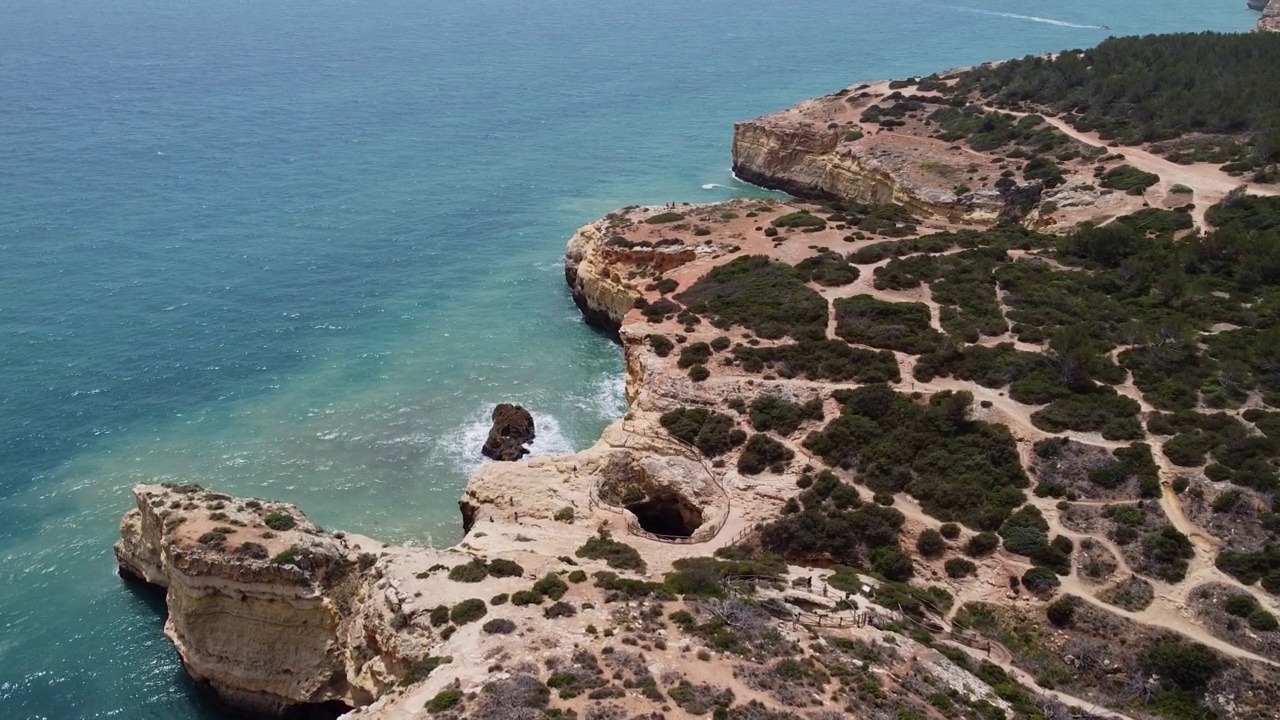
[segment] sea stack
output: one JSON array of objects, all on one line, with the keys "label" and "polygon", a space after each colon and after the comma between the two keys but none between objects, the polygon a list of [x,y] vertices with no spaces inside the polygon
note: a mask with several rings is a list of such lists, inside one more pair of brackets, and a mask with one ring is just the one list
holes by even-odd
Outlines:
[{"label": "sea stack", "polygon": [[535,429],[531,414],[521,406],[503,403],[496,406],[491,416],[493,424],[482,450],[483,455],[491,459],[501,461],[517,461],[529,452],[528,447],[535,437]]}]

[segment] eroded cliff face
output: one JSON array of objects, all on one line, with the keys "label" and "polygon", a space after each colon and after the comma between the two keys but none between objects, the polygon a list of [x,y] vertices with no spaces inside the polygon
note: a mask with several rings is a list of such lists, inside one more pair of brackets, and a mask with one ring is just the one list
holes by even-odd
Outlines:
[{"label": "eroded cliff face", "polygon": [[[998,192],[980,191],[958,195],[955,191],[956,182],[930,181],[921,168],[942,169],[948,175],[946,144],[918,137],[912,138],[883,135],[863,135],[851,118],[847,92],[806,102],[788,110],[735,124],[733,143],[733,165],[735,174],[744,181],[810,199],[829,199],[862,203],[899,203],[919,216],[971,224],[994,224],[999,217],[1004,204]],[[960,166],[955,167],[956,177],[963,177]],[[929,152],[928,145],[938,145],[937,152]]]},{"label": "eroded cliff face", "polygon": [[[138,485],[134,489],[137,506],[121,519],[121,538],[114,548],[122,575],[165,588],[168,613],[165,631],[192,677],[212,690],[223,702],[243,711],[273,715],[295,712],[326,717],[370,701],[422,652],[421,643],[389,627],[400,602],[385,586],[383,573],[369,572],[377,558],[369,551],[381,546],[370,540],[323,532],[291,505],[233,498],[195,486]],[[419,551],[437,559],[444,556],[433,551]]]},{"label": "eroded cliff face", "polygon": [[1280,0],[1271,0],[1263,10],[1263,17],[1259,20],[1258,29],[1265,32],[1280,32]]}]

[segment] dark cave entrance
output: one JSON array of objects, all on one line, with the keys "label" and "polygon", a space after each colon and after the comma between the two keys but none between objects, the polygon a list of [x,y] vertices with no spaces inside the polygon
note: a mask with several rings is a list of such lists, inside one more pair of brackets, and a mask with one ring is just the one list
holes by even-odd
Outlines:
[{"label": "dark cave entrance", "polygon": [[675,537],[690,537],[704,523],[701,509],[677,493],[670,491],[661,491],[643,500],[626,505],[627,509],[635,515],[642,529],[654,534]]}]

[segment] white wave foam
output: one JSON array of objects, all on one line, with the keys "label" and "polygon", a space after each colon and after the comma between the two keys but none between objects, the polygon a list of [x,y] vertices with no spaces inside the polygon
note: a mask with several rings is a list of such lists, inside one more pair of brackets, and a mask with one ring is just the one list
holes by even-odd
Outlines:
[{"label": "white wave foam", "polygon": [[625,376],[621,373],[611,373],[603,374],[592,386],[590,394],[576,400],[575,405],[608,421],[613,421],[620,417],[627,409],[625,397]]},{"label": "white wave foam", "polygon": [[700,185],[703,190],[712,190],[716,188],[729,188],[729,186],[724,185],[716,183],[708,183]]},{"label": "white wave foam", "polygon": [[[492,425],[491,415],[493,402],[480,407],[467,422],[440,440],[441,449],[459,471],[470,476],[488,461],[481,451]],[[553,454],[572,453],[575,449],[554,416],[531,409],[536,434],[528,457]]]},{"label": "white wave foam", "polygon": [[1043,17],[993,11],[979,9],[960,6],[952,6],[951,9],[968,13],[1022,20],[1049,24],[1057,26],[1081,29],[1109,29],[1104,26],[1073,23],[1066,21]]}]

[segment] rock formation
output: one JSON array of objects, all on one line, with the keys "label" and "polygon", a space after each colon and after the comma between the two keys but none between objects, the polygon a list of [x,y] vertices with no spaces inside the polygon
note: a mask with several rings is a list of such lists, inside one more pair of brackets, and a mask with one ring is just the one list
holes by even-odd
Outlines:
[{"label": "rock formation", "polygon": [[870,134],[857,123],[858,114],[885,91],[881,84],[844,90],[836,94],[803,102],[788,110],[735,124],[733,143],[733,167],[736,175],[747,182],[808,198],[822,198],[864,203],[896,202],[923,216],[980,224],[994,224],[1004,207],[999,192],[987,190],[957,194],[954,182],[930,175],[961,176],[970,159],[946,153],[947,144],[926,138]]},{"label": "rock formation", "polygon": [[1274,32],[1280,32],[1280,0],[1271,0],[1263,10],[1263,17],[1259,20],[1258,27],[1259,31]]},{"label": "rock formation", "polygon": [[495,406],[491,416],[493,424],[481,451],[485,456],[497,461],[516,461],[528,453],[528,445],[535,439],[535,429],[533,419],[529,411],[520,406],[504,403]]}]

